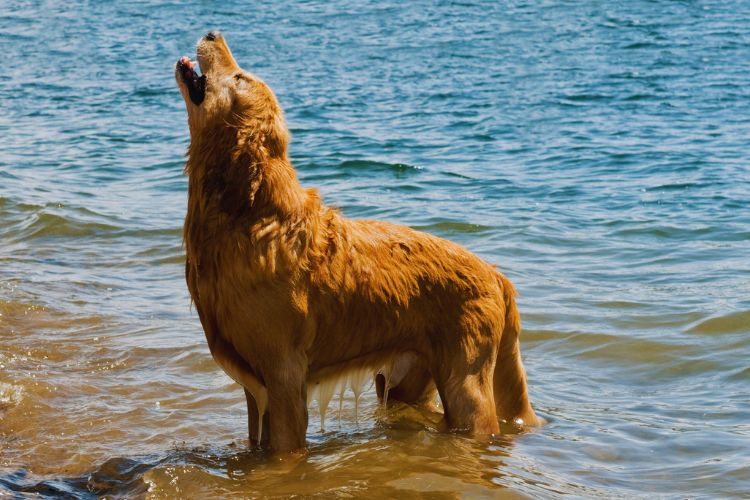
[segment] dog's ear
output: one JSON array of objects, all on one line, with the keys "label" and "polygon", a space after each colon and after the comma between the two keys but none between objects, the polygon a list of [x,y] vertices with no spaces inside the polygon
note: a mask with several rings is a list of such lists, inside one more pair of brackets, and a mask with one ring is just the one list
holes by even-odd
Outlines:
[{"label": "dog's ear", "polygon": [[248,208],[252,208],[257,194],[263,180],[263,160],[259,157],[257,152],[253,154],[249,152],[245,152],[239,156],[236,166],[241,173],[241,184],[245,186],[247,199],[250,203]]},{"label": "dog's ear", "polygon": [[243,171],[243,183],[248,189],[248,197],[251,208],[263,181],[265,164],[272,159],[285,157],[289,138],[283,114],[279,113],[268,119],[255,119],[245,123],[243,127],[237,129],[237,145],[232,156],[233,164]]},{"label": "dog's ear", "polygon": [[263,180],[263,172],[262,163],[255,159],[253,159],[248,166],[248,176],[247,180],[248,186],[248,191],[250,207],[252,208],[258,191]]},{"label": "dog's ear", "polygon": [[237,128],[237,147],[235,151],[235,161],[240,154],[249,154],[256,157],[260,161],[276,158],[284,158],[286,154],[289,136],[283,115],[279,112],[262,118],[253,118],[245,120],[242,126]]},{"label": "dog's ear", "polygon": [[223,176],[225,183],[225,197],[231,205],[233,196],[226,197],[228,193],[236,193],[238,205],[234,209],[234,214],[243,208],[252,208],[258,191],[263,180],[263,166],[264,162],[263,153],[252,143],[244,143],[241,148],[236,149],[232,157],[232,163],[229,168],[224,169]]},{"label": "dog's ear", "polygon": [[262,136],[261,128],[257,126],[253,128],[249,127],[237,130],[237,146],[233,152],[232,157],[233,166],[239,177],[237,180],[239,185],[245,186],[247,190],[246,195],[251,208],[263,179],[263,164],[267,161],[268,153],[267,148],[261,142],[257,140],[257,136]]},{"label": "dog's ear", "polygon": [[289,134],[282,114],[277,113],[272,120],[266,121],[262,127],[261,133],[262,135],[261,141],[271,158],[283,158],[286,154],[287,147],[289,139]]}]

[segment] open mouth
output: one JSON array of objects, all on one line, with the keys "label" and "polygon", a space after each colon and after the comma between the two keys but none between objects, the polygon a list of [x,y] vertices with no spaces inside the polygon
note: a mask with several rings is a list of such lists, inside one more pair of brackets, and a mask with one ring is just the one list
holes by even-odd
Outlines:
[{"label": "open mouth", "polygon": [[206,80],[205,74],[200,76],[195,70],[196,64],[190,60],[187,56],[182,56],[177,63],[177,67],[183,82],[186,86],[188,90],[190,99],[196,106],[201,104],[205,98]]}]

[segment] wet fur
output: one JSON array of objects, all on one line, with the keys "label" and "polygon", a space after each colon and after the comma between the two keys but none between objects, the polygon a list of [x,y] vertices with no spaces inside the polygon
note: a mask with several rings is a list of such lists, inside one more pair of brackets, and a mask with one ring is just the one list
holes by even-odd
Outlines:
[{"label": "wet fur", "polygon": [[257,78],[239,68],[221,36],[215,41],[201,40],[197,55],[207,81],[206,100],[199,106],[192,105],[178,73],[176,78],[186,101],[191,138],[186,169],[189,180],[188,207],[184,230],[187,255],[186,280],[214,358],[246,391],[252,442],[262,439],[259,418],[267,420],[265,438],[273,451],[293,450],[305,447],[308,395],[315,390],[321,407],[347,383],[356,393],[380,371],[379,395],[427,405],[438,391],[449,428],[486,436],[499,431],[498,418],[534,425],[539,423],[528,401],[526,382],[519,349],[520,322],[511,283],[497,270],[457,244],[388,222],[346,219],[338,210],[325,206],[316,190],[302,188],[287,155],[288,136],[283,114],[271,90]]}]

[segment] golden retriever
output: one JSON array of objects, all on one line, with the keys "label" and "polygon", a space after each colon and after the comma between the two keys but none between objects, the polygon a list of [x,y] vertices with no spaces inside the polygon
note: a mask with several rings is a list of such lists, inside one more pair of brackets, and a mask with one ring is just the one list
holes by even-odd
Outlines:
[{"label": "golden retriever", "polygon": [[511,283],[497,270],[457,244],[403,226],[371,220],[348,220],[338,210],[325,206],[316,190],[302,188],[287,154],[289,136],[282,111],[272,90],[257,77],[239,67],[221,33],[211,31],[197,43],[197,58],[202,77],[188,57],[179,59],[174,75],[186,104],[191,139],[185,171],[189,177],[188,206],[184,229],[187,283],[215,361],[246,390],[251,441],[280,452],[305,448],[308,391],[317,390],[322,415],[333,393],[348,379],[355,394],[378,372],[378,394],[414,404],[428,404],[439,393],[448,429],[484,437],[499,432],[498,418],[524,426],[541,423],[529,403],[519,344],[520,320]]}]

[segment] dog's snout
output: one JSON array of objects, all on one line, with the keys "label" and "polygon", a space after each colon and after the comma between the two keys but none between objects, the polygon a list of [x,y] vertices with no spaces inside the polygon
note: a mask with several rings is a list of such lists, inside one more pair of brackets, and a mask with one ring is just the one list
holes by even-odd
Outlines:
[{"label": "dog's snout", "polygon": [[214,41],[220,38],[221,37],[221,33],[219,31],[213,30],[207,33],[204,37],[206,40],[210,41]]}]

